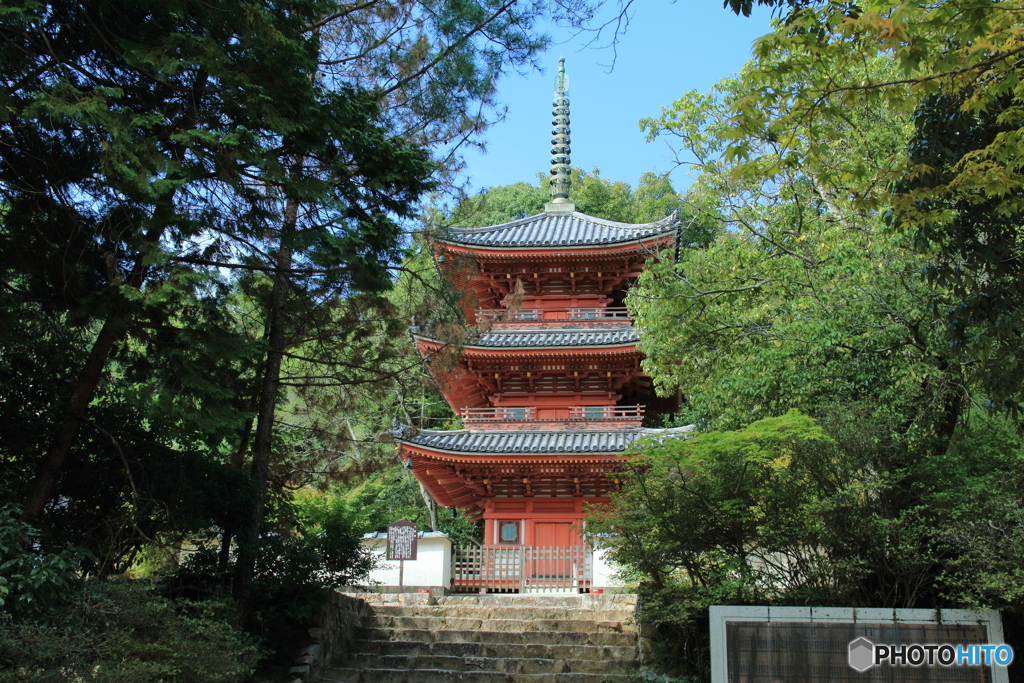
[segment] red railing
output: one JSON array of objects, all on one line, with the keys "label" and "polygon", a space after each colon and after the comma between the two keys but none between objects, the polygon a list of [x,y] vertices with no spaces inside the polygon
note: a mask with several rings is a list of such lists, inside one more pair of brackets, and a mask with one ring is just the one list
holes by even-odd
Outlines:
[{"label": "red railing", "polygon": [[637,405],[635,406],[577,406],[569,408],[569,420],[635,420],[644,418],[645,405]]},{"label": "red railing", "polygon": [[586,308],[544,309],[539,308],[521,309],[513,311],[501,309],[478,309],[477,314],[477,320],[481,322],[533,322],[556,321],[584,321],[613,320],[628,321],[632,319],[626,307],[593,307]]},{"label": "red railing", "polygon": [[485,408],[463,408],[462,417],[465,422],[517,421],[531,421],[536,419],[536,407],[489,407]]},{"label": "red railing", "polygon": [[532,406],[516,407],[503,407],[465,408],[461,411],[464,422],[469,423],[494,422],[561,421],[634,421],[643,420],[645,405],[634,406],[576,406],[558,409],[540,409]]}]

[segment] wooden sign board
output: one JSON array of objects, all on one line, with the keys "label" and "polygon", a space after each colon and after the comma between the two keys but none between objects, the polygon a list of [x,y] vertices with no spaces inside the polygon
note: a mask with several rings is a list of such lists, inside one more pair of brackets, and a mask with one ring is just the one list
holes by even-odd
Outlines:
[{"label": "wooden sign board", "polygon": [[976,624],[874,624],[796,622],[760,622],[744,621],[726,623],[727,652],[730,683],[775,683],[785,681],[808,683],[951,683],[955,682],[986,683],[990,680],[987,667],[944,667],[939,665],[912,667],[874,667],[864,672],[855,671],[847,663],[849,643],[862,636],[875,643],[934,643],[983,644],[987,642],[985,628]]},{"label": "wooden sign board", "polygon": [[1001,621],[997,612],[987,611],[874,608],[832,608],[745,606],[712,606],[709,611],[711,636],[712,683],[1008,683],[1007,667],[994,665],[942,666],[938,662],[915,665],[896,664],[870,657],[874,662],[854,662],[865,653],[856,650],[883,644],[901,648],[916,644],[946,644],[968,647],[1003,643]]},{"label": "wooden sign board", "polygon": [[417,526],[411,522],[403,520],[388,525],[387,536],[387,549],[386,560],[393,561],[417,560],[418,531]]}]

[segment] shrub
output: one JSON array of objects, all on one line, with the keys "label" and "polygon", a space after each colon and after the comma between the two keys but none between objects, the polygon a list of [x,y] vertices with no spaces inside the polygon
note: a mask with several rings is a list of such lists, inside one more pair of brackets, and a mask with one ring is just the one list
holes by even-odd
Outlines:
[{"label": "shrub", "polygon": [[80,564],[83,559],[92,557],[87,551],[70,545],[58,553],[45,552],[39,542],[40,531],[18,519],[19,510],[12,505],[0,507],[0,612],[23,614],[36,609],[42,609],[74,593],[78,589]]},{"label": "shrub", "polygon": [[148,583],[131,581],[112,583],[88,581],[83,590],[61,607],[50,609],[42,620],[17,619],[10,615],[0,615],[0,682],[41,683],[76,681],[84,683],[230,683],[243,681],[252,673],[260,654],[251,637],[230,626],[230,605],[223,601],[175,602],[157,594]]}]

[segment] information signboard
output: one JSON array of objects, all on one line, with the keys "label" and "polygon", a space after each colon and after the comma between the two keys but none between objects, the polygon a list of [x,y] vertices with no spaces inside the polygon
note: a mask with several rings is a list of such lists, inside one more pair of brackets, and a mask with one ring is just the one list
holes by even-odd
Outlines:
[{"label": "information signboard", "polygon": [[403,520],[388,525],[386,559],[390,561],[415,561],[417,554],[418,532],[416,524]]},{"label": "information signboard", "polygon": [[938,664],[901,668],[881,665],[859,673],[848,665],[848,644],[864,636],[873,643],[936,643],[983,644],[987,642],[985,628],[977,624],[891,624],[738,621],[726,623],[726,633],[729,682],[734,683],[776,683],[784,681],[807,683],[950,683],[987,683],[990,679],[989,668],[981,666],[964,667],[942,666]]},{"label": "information signboard", "polygon": [[1008,683],[1007,665],[1013,660],[1012,649],[1004,644],[999,613],[990,611],[865,608],[743,606],[712,606],[709,611],[711,637],[712,683]]}]

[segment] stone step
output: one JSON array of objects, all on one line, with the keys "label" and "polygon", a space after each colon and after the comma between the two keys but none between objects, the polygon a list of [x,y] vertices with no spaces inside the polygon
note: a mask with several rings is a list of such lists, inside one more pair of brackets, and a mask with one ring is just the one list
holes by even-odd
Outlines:
[{"label": "stone step", "polygon": [[552,631],[505,631],[471,630],[467,631],[400,628],[363,627],[359,631],[360,638],[365,640],[431,643],[439,642],[460,643],[478,643],[544,645],[581,645],[627,647],[636,647],[637,637],[635,632],[574,632]]},{"label": "stone step", "polygon": [[446,603],[434,605],[410,605],[390,604],[374,605],[369,610],[368,615],[381,616],[398,616],[415,617],[419,616],[442,617],[459,617],[483,619],[531,619],[556,620],[569,618],[602,621],[614,621],[629,622],[634,618],[635,610],[632,606],[624,606],[617,609],[581,609],[559,606],[534,606],[455,605]]},{"label": "stone step", "polygon": [[575,609],[628,609],[636,606],[638,598],[636,594],[591,594],[557,595],[503,594],[459,594],[444,596],[414,593],[354,593],[349,595],[362,600],[370,605],[399,604],[403,605],[426,604],[472,606],[504,606],[563,607]]},{"label": "stone step", "polygon": [[582,609],[611,609],[636,605],[639,597],[635,594],[591,594],[557,595],[507,594],[456,594],[434,598],[440,604],[478,605],[531,606],[555,606]]},{"label": "stone step", "polygon": [[513,674],[596,673],[628,673],[636,668],[635,662],[616,660],[527,658],[500,658],[433,655],[378,655],[366,653],[349,655],[344,660],[344,667],[353,669],[376,670],[384,669],[397,670],[439,670],[465,672],[495,671]]},{"label": "stone step", "polygon": [[327,670],[320,679],[320,683],[633,683],[636,675],[630,674],[600,673],[581,673],[573,672],[528,674],[493,671],[453,671],[440,669],[436,670],[380,669],[355,669],[340,667]]},{"label": "stone step", "polygon": [[321,679],[321,683],[635,683],[638,638],[633,621],[637,596],[612,594],[548,595],[458,595],[435,597],[429,594],[360,594],[366,604],[360,611],[360,624],[355,637]]},{"label": "stone step", "polygon": [[386,640],[357,640],[352,643],[349,651],[358,654],[389,655],[434,655],[460,657],[478,657],[516,659],[523,658],[600,660],[604,661],[621,660],[633,663],[637,655],[636,643],[624,646],[572,644],[507,643],[455,642],[390,641]]},{"label": "stone step", "polygon": [[361,622],[367,626],[375,626],[380,628],[469,631],[505,631],[510,632],[533,631],[564,631],[584,633],[626,633],[635,632],[635,624],[619,620],[605,621],[578,619],[485,619],[458,617],[440,617],[422,616],[414,617],[379,615],[366,615]]}]

